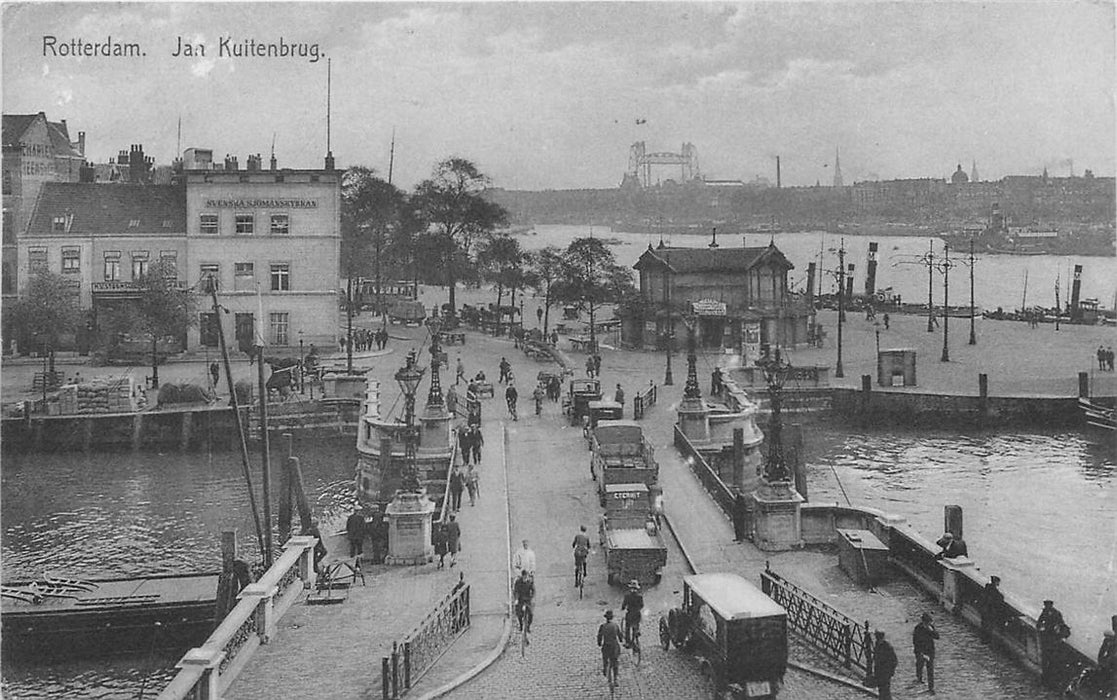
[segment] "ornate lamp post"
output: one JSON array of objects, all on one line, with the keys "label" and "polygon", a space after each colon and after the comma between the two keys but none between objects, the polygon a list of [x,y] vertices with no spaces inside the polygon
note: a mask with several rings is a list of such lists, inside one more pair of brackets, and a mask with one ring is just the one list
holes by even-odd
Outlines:
[{"label": "ornate lamp post", "polygon": [[843,351],[843,328],[845,316],[844,302],[845,294],[845,287],[844,238],[839,251],[839,261],[838,270],[836,271],[838,287],[838,322],[837,345],[837,357],[834,376],[839,379],[844,377],[843,359],[842,355]]},{"label": "ornate lamp post", "polygon": [[300,358],[299,367],[299,388],[300,394],[305,394],[305,362],[304,343],[303,332],[301,329],[298,333],[299,337]]},{"label": "ornate lamp post", "polygon": [[949,259],[949,246],[945,245],[942,260],[935,265],[936,269],[942,272],[944,276],[944,301],[942,311],[943,337],[943,346],[940,361],[945,362],[950,362],[949,346],[948,342],[949,336],[948,332],[949,324],[949,270],[957,264]]},{"label": "ornate lamp post", "polygon": [[405,398],[405,412],[404,419],[405,427],[403,433],[405,452],[405,461],[402,477],[402,489],[407,492],[418,493],[423,489],[419,481],[416,463],[416,452],[418,436],[414,420],[415,395],[423,374],[422,370],[417,367],[415,353],[413,349],[408,355],[405,367],[398,370],[394,376]]},{"label": "ornate lamp post", "polygon": [[699,383],[697,378],[696,363],[696,331],[697,319],[688,318],[684,320],[688,330],[687,378],[684,388],[683,399],[697,400],[701,400],[701,392]]},{"label": "ornate lamp post", "polygon": [[969,266],[970,302],[970,331],[968,344],[973,345],[977,344],[975,328],[975,307],[974,284],[974,241],[972,235],[969,244]]},{"label": "ornate lamp post", "polygon": [[768,426],[769,447],[764,469],[764,479],[768,482],[790,482],[790,477],[782,447],[781,394],[784,385],[793,368],[790,363],[781,357],[780,350],[777,346],[774,353],[767,355],[758,362],[764,376],[769,396],[771,414]]},{"label": "ornate lamp post", "polygon": [[431,361],[431,383],[427,401],[427,407],[441,407],[444,403],[444,398],[441,390],[439,372],[442,353],[440,343],[440,331],[442,323],[440,319],[432,318],[428,324],[431,335],[430,347]]}]

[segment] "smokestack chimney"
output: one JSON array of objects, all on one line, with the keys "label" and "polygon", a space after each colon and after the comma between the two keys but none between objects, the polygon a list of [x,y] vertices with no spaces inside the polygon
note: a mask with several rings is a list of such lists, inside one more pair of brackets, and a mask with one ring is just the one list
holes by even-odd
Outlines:
[{"label": "smokestack chimney", "polygon": [[814,310],[814,287],[816,271],[816,263],[811,261],[808,265],[807,278],[807,299],[810,309]]},{"label": "smokestack chimney", "polygon": [[78,131],[78,149],[83,158],[85,154],[85,149],[86,133],[83,131]]},{"label": "smokestack chimney", "polygon": [[848,267],[846,279],[846,288],[845,292],[847,301],[852,300],[853,292],[854,274],[855,264],[848,264]]},{"label": "smokestack chimney", "polygon": [[1080,306],[1081,277],[1083,265],[1075,265],[1074,270],[1071,297],[1070,303],[1071,305],[1070,314],[1072,323],[1080,321],[1082,316]]},{"label": "smokestack chimney", "polygon": [[335,170],[335,158],[330,150],[325,157],[325,169],[331,171]]},{"label": "smokestack chimney", "polygon": [[270,171],[277,171],[277,160],[273,152],[270,158]]},{"label": "smokestack chimney", "polygon": [[781,165],[780,156],[776,155],[776,169],[777,189],[782,188],[781,171]]},{"label": "smokestack chimney", "polygon": [[877,260],[878,242],[869,242],[868,257],[867,274],[864,287],[866,296],[871,296],[875,294],[875,279],[877,264]]}]

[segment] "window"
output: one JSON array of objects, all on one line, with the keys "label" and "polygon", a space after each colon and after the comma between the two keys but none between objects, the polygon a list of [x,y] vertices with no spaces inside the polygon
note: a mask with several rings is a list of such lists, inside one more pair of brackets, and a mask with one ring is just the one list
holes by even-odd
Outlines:
[{"label": "window", "polygon": [[219,344],[219,330],[217,326],[218,320],[217,314],[210,312],[205,313],[201,313],[199,320],[200,344],[207,347],[217,347]]},{"label": "window", "polygon": [[13,182],[11,172],[10,170],[3,170],[3,194],[13,194]]},{"label": "window", "polygon": [[148,274],[149,266],[149,255],[148,251],[133,251],[131,255],[132,261],[132,281],[140,280]]},{"label": "window", "polygon": [[200,233],[208,235],[214,235],[218,234],[219,228],[219,223],[218,216],[216,213],[200,214]]},{"label": "window", "polygon": [[174,250],[162,250],[160,253],[160,260],[165,276],[169,279],[177,279],[178,275],[178,271],[177,262],[178,252]]},{"label": "window", "polygon": [[[214,290],[220,290],[219,264],[200,264],[200,278],[203,280],[209,280],[212,284]],[[208,286],[205,292],[209,291]]]},{"label": "window", "polygon": [[162,227],[165,228],[171,228],[172,226],[172,220],[168,219],[164,219],[162,223]]},{"label": "window", "polygon": [[28,252],[28,269],[31,274],[47,271],[47,248],[31,248]]},{"label": "window", "polygon": [[52,232],[66,232],[67,217],[63,215],[52,217]]},{"label": "window", "polygon": [[131,219],[129,222],[128,227],[131,228],[138,228],[140,224],[140,219]]},{"label": "window", "polygon": [[80,272],[80,248],[71,247],[62,249],[62,273],[76,273]]},{"label": "window", "polygon": [[289,314],[285,312],[269,313],[270,342],[275,345],[284,346],[289,345]]},{"label": "window", "polygon": [[236,234],[249,235],[253,234],[254,230],[254,215],[250,213],[246,214],[235,214],[235,230]]},{"label": "window", "polygon": [[250,262],[242,262],[238,263],[234,263],[234,291],[251,291],[255,289],[254,268],[254,264]]},{"label": "window", "polygon": [[273,214],[270,218],[270,233],[273,235],[287,235],[289,232],[289,214]]},{"label": "window", "polygon": [[121,266],[120,268],[121,255],[121,251],[106,251],[104,254],[104,281],[119,281],[121,278]]},{"label": "window", "polygon": [[290,265],[287,263],[276,263],[271,265],[270,271],[271,291],[290,291]]}]

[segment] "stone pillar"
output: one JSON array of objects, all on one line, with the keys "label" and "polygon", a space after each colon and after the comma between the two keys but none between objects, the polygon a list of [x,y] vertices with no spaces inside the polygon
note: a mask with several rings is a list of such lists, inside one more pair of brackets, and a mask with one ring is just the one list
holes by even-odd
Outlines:
[{"label": "stone pillar", "polygon": [[423,413],[418,419],[421,429],[417,452],[423,456],[444,455],[449,455],[452,443],[451,426],[453,416],[446,411],[444,404],[434,405],[428,404]]},{"label": "stone pillar", "polygon": [[298,535],[290,537],[283,546],[284,549],[301,548],[302,552],[299,559],[298,568],[298,574],[304,585],[305,590],[313,588],[316,582],[316,573],[313,560],[313,551],[316,538],[310,536]]},{"label": "stone pillar", "polygon": [[218,666],[226,655],[223,650],[200,647],[190,649],[176,665],[176,668],[199,667],[204,669],[203,674],[195,687],[199,690],[197,697],[201,700],[215,700],[220,699]]},{"label": "stone pillar", "polygon": [[277,620],[274,608],[274,598],[278,590],[277,586],[265,586],[259,583],[250,583],[238,595],[238,600],[251,599],[256,600],[256,607],[260,613],[257,617],[257,633],[261,644],[267,644],[275,633]]},{"label": "stone pillar", "polygon": [[684,399],[677,410],[677,419],[680,429],[692,444],[696,446],[703,445],[710,441],[709,410],[703,401],[699,399]]},{"label": "stone pillar", "polygon": [[957,539],[963,539],[963,511],[961,505],[946,505],[944,508],[944,532],[949,532]]},{"label": "stone pillar", "polygon": [[801,529],[800,507],[804,499],[795,490],[789,481],[770,482],[764,479],[760,486],[752,495],[754,510],[755,543],[762,551],[779,551],[798,548],[803,545]]},{"label": "stone pillar", "polygon": [[418,565],[433,561],[432,522],[435,504],[429,500],[424,492],[399,491],[386,509],[389,528],[389,551],[384,563],[391,565]]}]

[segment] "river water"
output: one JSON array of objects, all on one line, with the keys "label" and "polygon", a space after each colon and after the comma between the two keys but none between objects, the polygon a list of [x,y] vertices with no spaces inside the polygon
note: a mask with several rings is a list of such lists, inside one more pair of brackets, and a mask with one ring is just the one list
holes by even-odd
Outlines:
[{"label": "river water", "polygon": [[[985,432],[973,434],[852,430],[822,425],[809,431],[805,454],[812,501],[850,501],[906,517],[924,535],[935,539],[943,527],[942,506],[956,503],[964,508],[966,541],[984,573],[1001,575],[1006,592],[1034,606],[1046,597],[1055,598],[1078,638],[1094,649],[1117,606],[1117,458],[1078,432]],[[210,449],[199,453],[5,454],[0,479],[3,573],[5,581],[44,573],[88,577],[196,571],[202,561],[218,568],[220,531],[237,528],[248,558],[254,553],[253,531],[238,453]],[[17,698],[131,698],[151,695],[170,679],[178,654],[50,665],[4,664],[2,696]],[[1070,265],[1084,264],[1083,296],[1111,299],[1117,279],[1117,258],[980,257],[976,285],[977,305],[1019,307],[1025,270],[1029,278],[1029,304],[1054,305],[1054,279],[1066,280]],[[294,441],[315,510],[326,524],[341,517],[352,505],[353,441],[349,438]],[[926,299],[926,272],[906,263],[926,251],[928,239],[874,237],[880,244],[878,287],[891,286],[909,301]],[[795,265],[800,278],[821,247],[831,268],[839,239],[826,233],[780,234],[775,241]],[[526,248],[561,247],[590,231],[588,227],[541,226],[520,239]],[[613,238],[619,263],[631,264],[656,237],[597,229],[592,233]],[[847,260],[858,266],[856,288],[861,289],[868,238],[846,237]],[[951,277],[951,303],[968,300],[968,280],[964,269]],[[676,236],[670,244],[700,247],[709,243],[704,237]],[[767,237],[749,236],[749,245],[766,245]],[[941,278],[936,278],[936,301],[941,303]],[[721,237],[721,246],[741,244]],[[277,444],[275,464],[283,457]]]}]

